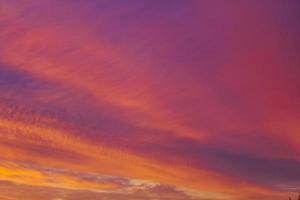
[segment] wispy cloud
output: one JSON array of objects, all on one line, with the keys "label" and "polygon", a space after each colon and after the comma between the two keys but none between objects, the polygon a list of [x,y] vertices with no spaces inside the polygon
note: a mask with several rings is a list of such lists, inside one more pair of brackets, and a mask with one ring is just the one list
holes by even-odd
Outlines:
[{"label": "wispy cloud", "polygon": [[31,0],[27,1],[3,0],[0,4],[0,152],[0,175],[2,198],[23,199],[140,199],[229,199],[246,200],[256,198],[267,199],[280,199],[300,187],[299,138],[299,58],[299,28],[297,24],[299,3],[295,1],[253,1],[249,2],[197,1],[133,1],[125,3],[121,1],[43,1]]}]

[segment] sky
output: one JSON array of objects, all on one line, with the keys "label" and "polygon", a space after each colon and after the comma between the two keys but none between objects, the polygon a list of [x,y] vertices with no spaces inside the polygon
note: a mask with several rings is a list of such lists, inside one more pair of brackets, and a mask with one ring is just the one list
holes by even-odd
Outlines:
[{"label": "sky", "polygon": [[300,123],[300,1],[293,0],[100,0],[0,0],[0,200],[192,200],[279,200],[297,196],[300,191]]}]

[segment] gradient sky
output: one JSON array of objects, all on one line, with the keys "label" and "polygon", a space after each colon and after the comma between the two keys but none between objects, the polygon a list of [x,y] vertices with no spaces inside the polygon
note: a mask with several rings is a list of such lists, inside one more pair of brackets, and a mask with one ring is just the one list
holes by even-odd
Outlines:
[{"label": "gradient sky", "polygon": [[295,0],[96,0],[0,0],[0,200],[192,200],[281,200],[297,194],[300,189],[300,2]]}]

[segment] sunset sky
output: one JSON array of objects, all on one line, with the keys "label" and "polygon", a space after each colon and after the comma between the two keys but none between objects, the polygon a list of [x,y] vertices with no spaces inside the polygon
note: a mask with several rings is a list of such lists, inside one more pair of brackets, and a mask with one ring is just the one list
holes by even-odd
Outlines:
[{"label": "sunset sky", "polygon": [[0,0],[0,200],[285,200],[290,196],[295,198],[300,190],[300,0]]}]

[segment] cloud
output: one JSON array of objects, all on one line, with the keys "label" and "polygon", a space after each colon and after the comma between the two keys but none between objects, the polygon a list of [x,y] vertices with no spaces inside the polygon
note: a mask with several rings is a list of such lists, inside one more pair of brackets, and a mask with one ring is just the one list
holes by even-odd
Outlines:
[{"label": "cloud", "polygon": [[299,49],[299,27],[295,23],[299,4],[294,2],[239,2],[235,3],[196,1],[133,1],[126,3],[119,1],[41,1],[31,0],[24,3],[12,0],[0,2],[0,140],[1,160],[0,180],[9,181],[9,185],[1,184],[4,198],[42,199],[43,196],[50,199],[207,199],[279,199],[299,186],[299,92],[299,60],[297,56]]},{"label": "cloud", "polygon": [[0,187],[1,198],[18,198],[23,195],[33,199],[54,199],[76,199],[87,198],[87,197],[95,199],[141,199],[153,199],[153,198],[161,200],[166,199],[203,199],[198,197],[195,194],[190,196],[187,191],[179,190],[172,186],[164,185],[157,183],[152,183],[147,181],[126,179],[121,177],[110,176],[93,173],[84,173],[67,169],[44,167],[23,162],[9,162],[1,160],[0,175],[1,178]]}]

